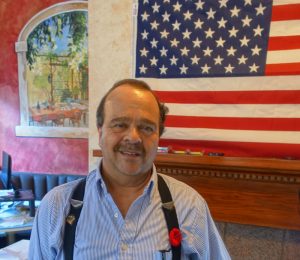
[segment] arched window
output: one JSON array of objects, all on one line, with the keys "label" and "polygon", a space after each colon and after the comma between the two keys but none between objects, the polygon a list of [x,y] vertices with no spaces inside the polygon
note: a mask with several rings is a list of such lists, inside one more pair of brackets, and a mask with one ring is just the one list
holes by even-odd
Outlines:
[{"label": "arched window", "polygon": [[15,45],[18,59],[18,70],[20,103],[21,125],[16,127],[16,136],[32,136],[51,137],[84,138],[88,138],[88,54],[87,49],[88,25],[87,21],[88,17],[87,9],[88,5],[87,1],[69,1],[54,5],[36,14],[23,28]]}]

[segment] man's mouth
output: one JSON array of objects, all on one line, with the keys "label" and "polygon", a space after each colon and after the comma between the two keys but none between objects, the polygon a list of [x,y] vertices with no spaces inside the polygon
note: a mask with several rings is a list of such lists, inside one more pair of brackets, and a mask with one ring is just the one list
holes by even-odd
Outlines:
[{"label": "man's mouth", "polygon": [[120,153],[124,155],[135,157],[141,156],[142,152],[140,151],[131,151],[123,150],[119,150]]}]

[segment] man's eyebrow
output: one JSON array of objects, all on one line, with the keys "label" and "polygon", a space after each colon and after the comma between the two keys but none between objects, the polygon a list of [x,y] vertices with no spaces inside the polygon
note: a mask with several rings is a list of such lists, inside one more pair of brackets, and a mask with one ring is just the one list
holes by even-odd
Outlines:
[{"label": "man's eyebrow", "polygon": [[124,122],[125,121],[129,121],[129,118],[127,117],[116,117],[118,118],[114,118],[109,122],[111,123],[123,121]]}]

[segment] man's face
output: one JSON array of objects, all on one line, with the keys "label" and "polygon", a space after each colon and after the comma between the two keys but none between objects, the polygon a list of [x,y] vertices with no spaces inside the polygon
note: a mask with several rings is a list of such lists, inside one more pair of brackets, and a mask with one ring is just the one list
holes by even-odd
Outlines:
[{"label": "man's face", "polygon": [[124,85],[113,90],[107,97],[104,108],[104,121],[103,125],[99,130],[99,142],[102,149],[103,157],[103,169],[107,174],[117,176],[135,176],[148,173],[152,166],[156,154],[159,138],[159,109],[156,101],[151,92],[137,89],[129,85]]}]

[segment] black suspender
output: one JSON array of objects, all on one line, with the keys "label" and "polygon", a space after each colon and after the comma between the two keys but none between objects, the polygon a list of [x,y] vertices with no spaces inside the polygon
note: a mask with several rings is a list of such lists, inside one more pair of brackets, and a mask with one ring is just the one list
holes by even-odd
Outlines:
[{"label": "black suspender", "polygon": [[[168,187],[163,178],[163,177],[158,174],[158,188],[162,203],[163,207],[162,207],[167,225],[169,233],[175,228],[179,230],[179,226],[176,211],[172,197]],[[81,212],[82,206],[75,207],[71,204],[69,213],[66,219],[63,247],[64,255],[65,260],[73,260],[73,254],[76,228],[79,217]],[[86,181],[85,177],[75,188],[74,193],[73,191],[72,199],[83,201],[85,187]],[[172,260],[180,260],[181,252],[181,243],[177,246],[173,246],[171,242],[172,254]]]}]

